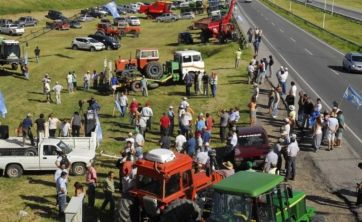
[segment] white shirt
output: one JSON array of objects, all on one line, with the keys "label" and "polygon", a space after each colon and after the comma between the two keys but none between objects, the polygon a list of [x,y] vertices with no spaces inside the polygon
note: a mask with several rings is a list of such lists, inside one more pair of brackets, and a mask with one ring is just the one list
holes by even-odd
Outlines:
[{"label": "white shirt", "polygon": [[284,129],[282,133],[282,135],[289,137],[290,131],[290,124],[285,124],[283,127]]},{"label": "white shirt", "polygon": [[230,143],[234,148],[236,146],[238,141],[237,134],[235,133],[233,133]]},{"label": "white shirt", "polygon": [[199,164],[205,165],[209,160],[209,157],[208,152],[198,152],[196,156],[196,162]]},{"label": "white shirt", "polygon": [[128,102],[128,99],[126,95],[124,95],[120,97],[119,96],[120,106],[127,106]]},{"label": "white shirt", "polygon": [[147,120],[148,118],[153,116],[153,112],[151,108],[149,107],[143,107],[141,113],[142,117],[146,117]]},{"label": "white shirt", "polygon": [[47,81],[44,85],[45,92],[49,93],[50,91],[50,85]]},{"label": "white shirt", "polygon": [[139,133],[137,133],[135,137],[135,142],[137,146],[143,146],[145,141],[143,135]]},{"label": "white shirt", "polygon": [[293,85],[290,89],[289,94],[295,97],[296,97],[297,93],[297,89],[296,85]]},{"label": "white shirt", "polygon": [[142,128],[146,128],[147,126],[147,120],[143,117],[141,117],[139,121],[139,126]]},{"label": "white shirt", "polygon": [[280,72],[279,78],[280,82],[286,82],[288,76],[288,72],[286,70],[283,74],[281,73]]},{"label": "white shirt", "polygon": [[180,104],[180,108],[182,106],[186,109],[187,106],[189,106],[189,103],[185,100],[183,100]]},{"label": "white shirt", "polygon": [[132,145],[131,148],[134,148],[135,139],[133,137],[129,137],[125,139],[126,143],[129,141],[130,141]]},{"label": "white shirt", "polygon": [[236,56],[236,59],[240,60],[241,58],[242,51],[241,53],[241,51],[237,51],[235,52]]},{"label": "white shirt", "polygon": [[56,168],[58,169],[55,171],[54,177],[54,181],[57,182],[57,180],[61,175],[62,172],[64,172],[68,173],[67,169]]},{"label": "white shirt", "polygon": [[183,148],[183,144],[187,141],[185,136],[181,134],[179,135],[175,138],[175,146],[177,151],[181,151]]},{"label": "white shirt", "polygon": [[189,118],[185,113],[181,118],[180,120],[182,125],[185,126],[189,126],[190,124],[190,119]]},{"label": "white shirt", "polygon": [[254,65],[248,65],[248,69],[247,67],[248,72],[252,72],[251,73],[255,71]]},{"label": "white shirt", "polygon": [[296,157],[300,149],[299,148],[298,144],[295,142],[293,142],[289,144],[287,148],[287,150],[288,156],[292,157]]},{"label": "white shirt", "polygon": [[275,167],[278,161],[278,156],[273,150],[269,152],[266,156],[265,162],[269,164],[269,168],[271,163],[273,165],[274,165]]},{"label": "white shirt", "polygon": [[64,87],[59,84],[56,84],[53,88],[53,91],[54,89],[55,93],[60,94],[61,90],[62,91],[63,88]]},{"label": "white shirt", "polygon": [[66,122],[68,123],[63,124],[61,128],[62,134],[62,136],[68,136],[69,134],[69,130],[70,132],[71,127],[70,123]]},{"label": "white shirt", "polygon": [[67,82],[69,83],[73,83],[73,76],[70,74],[68,74],[67,77]]},{"label": "white shirt", "polygon": [[90,78],[90,74],[86,73],[83,78],[84,82],[89,82]]},{"label": "white shirt", "polygon": [[314,111],[319,112],[321,112],[322,108],[322,104],[321,103],[317,103],[316,105],[315,103],[314,110]]},{"label": "white shirt", "polygon": [[[56,182],[57,193],[60,194],[65,194],[66,196],[67,192],[67,179],[63,179],[62,177],[59,177]],[[64,193],[61,192],[61,189],[65,190],[64,191]]]},{"label": "white shirt", "polygon": [[59,121],[59,119],[58,119],[54,117],[53,118],[49,118],[48,122],[49,120],[49,129],[57,129],[57,125]]},{"label": "white shirt", "polygon": [[332,117],[331,117],[327,120],[328,129],[330,132],[334,132],[336,131],[336,127],[340,124],[338,124],[338,120],[336,118]]}]

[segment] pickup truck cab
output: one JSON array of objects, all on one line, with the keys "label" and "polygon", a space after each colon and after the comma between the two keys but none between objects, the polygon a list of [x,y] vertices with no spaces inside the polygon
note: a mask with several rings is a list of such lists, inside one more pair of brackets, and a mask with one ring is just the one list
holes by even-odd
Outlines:
[{"label": "pickup truck cab", "polygon": [[38,22],[37,20],[30,16],[24,16],[26,17],[21,17],[17,20],[17,24],[21,27],[34,26],[36,26]]},{"label": "pickup truck cab", "polygon": [[64,152],[71,163],[71,171],[73,175],[83,175],[86,170],[86,164],[90,161],[94,161],[95,157],[95,152],[97,145],[95,132],[91,137],[75,137],[53,138],[41,138],[37,147],[27,145],[22,146],[22,137],[14,137],[4,140],[0,140],[0,170],[10,178],[20,177],[23,173],[23,171],[43,171],[56,170],[56,165],[55,164],[57,157],[57,150],[61,150]]},{"label": "pickup truck cab", "polygon": [[6,24],[5,26],[1,27],[0,28],[0,33],[11,35],[23,35],[25,31],[24,28],[17,27],[19,26],[15,24]]}]

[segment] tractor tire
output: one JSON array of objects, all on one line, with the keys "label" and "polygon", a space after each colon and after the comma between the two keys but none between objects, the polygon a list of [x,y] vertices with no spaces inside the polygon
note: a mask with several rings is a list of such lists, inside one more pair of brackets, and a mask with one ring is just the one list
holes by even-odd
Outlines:
[{"label": "tractor tire", "polygon": [[122,195],[118,203],[118,206],[115,212],[114,219],[115,222],[127,222],[138,221],[137,219],[138,217],[137,206],[136,206],[134,198],[128,195]]},{"label": "tractor tire", "polygon": [[131,87],[132,91],[137,92],[141,92],[142,90],[141,86],[141,82],[138,80],[134,81],[133,81],[131,85]]},{"label": "tractor tire", "polygon": [[162,77],[163,73],[163,69],[162,65],[158,62],[157,61],[153,61],[149,63],[148,63],[145,68],[145,72],[146,76],[147,77],[151,79],[160,79]]},{"label": "tractor tire", "polygon": [[148,86],[148,89],[155,89],[159,87],[160,85],[157,83],[150,83],[152,84],[148,84],[147,88]]},{"label": "tractor tire", "polygon": [[26,149],[24,153],[25,156],[37,156],[38,154],[38,153],[37,149],[33,148],[28,148],[30,149]]},{"label": "tractor tire", "polygon": [[23,174],[23,170],[21,166],[17,164],[9,164],[11,165],[7,166],[6,171],[6,175],[10,178],[17,178],[19,177]]},{"label": "tractor tire", "polygon": [[11,66],[12,70],[17,70],[18,68],[18,64],[16,63],[12,63]]},{"label": "tractor tire", "polygon": [[200,33],[200,39],[201,43],[207,43],[209,41],[209,37],[207,32],[203,31]]},{"label": "tractor tire", "polygon": [[321,215],[315,215],[311,220],[311,222],[325,222],[326,221],[325,218]]},{"label": "tractor tire", "polygon": [[84,163],[73,163],[72,166],[72,174],[75,176],[79,176],[84,175],[86,171],[86,167]]},{"label": "tractor tire", "polygon": [[201,209],[199,207],[196,203],[190,200],[186,199],[178,199],[180,200],[176,200],[169,205],[161,216],[160,218],[160,222],[190,222],[201,221],[202,217]]}]

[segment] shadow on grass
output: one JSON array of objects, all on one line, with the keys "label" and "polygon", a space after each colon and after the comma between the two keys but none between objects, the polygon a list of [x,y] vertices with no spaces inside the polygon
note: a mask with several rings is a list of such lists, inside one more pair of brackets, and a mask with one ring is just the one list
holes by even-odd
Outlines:
[{"label": "shadow on grass", "polygon": [[55,183],[53,182],[39,179],[35,179],[31,177],[28,177],[27,179],[30,184],[39,184],[47,186],[55,187]]},{"label": "shadow on grass", "polygon": [[343,209],[347,209],[349,208],[347,204],[345,202],[341,201],[332,200],[332,199],[324,197],[313,195],[307,195],[307,200],[314,202],[321,205],[329,206]]}]

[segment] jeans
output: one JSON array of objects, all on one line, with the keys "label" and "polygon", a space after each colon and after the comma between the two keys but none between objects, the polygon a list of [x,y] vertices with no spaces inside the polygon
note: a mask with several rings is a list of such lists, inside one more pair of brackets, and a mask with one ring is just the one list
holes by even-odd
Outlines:
[{"label": "jeans", "polygon": [[32,133],[31,128],[27,128],[29,129],[24,129],[22,130],[23,136],[23,145],[25,144],[25,140],[27,136],[28,136],[31,142],[31,145],[35,145],[34,140],[33,134]]},{"label": "jeans", "polygon": [[146,87],[142,87],[142,95],[148,97],[148,89]]},{"label": "jeans", "polygon": [[113,213],[115,208],[115,202],[113,197],[113,193],[109,191],[105,191],[104,193],[105,195],[105,199],[101,207],[101,211],[102,209],[103,211],[108,204],[109,202],[110,204],[110,209],[111,213]]},{"label": "jeans", "polygon": [[264,77],[265,79],[266,72],[264,71],[265,72],[260,72],[259,74],[256,82],[260,84],[262,84],[264,81]]},{"label": "jeans", "polygon": [[83,83],[83,89],[86,90],[84,91],[89,90],[89,82],[87,81]]},{"label": "jeans", "polygon": [[160,129],[161,135],[164,136],[168,136],[169,134],[169,127],[167,128],[165,128],[161,126]]},{"label": "jeans", "polygon": [[124,117],[126,112],[127,107],[125,106],[120,106],[121,110],[121,117]]},{"label": "jeans", "polygon": [[95,184],[93,183],[89,183],[88,186],[88,207],[94,207],[95,199]]},{"label": "jeans", "polygon": [[209,87],[207,83],[205,84],[204,82],[203,87],[203,94],[207,96],[209,95],[208,91]]},{"label": "jeans", "polygon": [[80,135],[80,126],[78,125],[72,125],[72,136],[75,137],[79,137]]},{"label": "jeans", "polygon": [[66,205],[66,194],[58,194],[58,202],[59,210],[59,214],[64,214],[65,209]]},{"label": "jeans", "polygon": [[286,82],[280,82],[281,84],[282,90],[282,94],[285,95],[286,93]]},{"label": "jeans", "polygon": [[216,92],[217,86],[216,84],[212,84],[211,86],[212,96],[215,97],[216,96]]},{"label": "jeans", "polygon": [[227,126],[220,126],[220,139],[222,143],[225,141],[226,137],[227,133],[226,135],[227,131]]},{"label": "jeans", "polygon": [[53,137],[55,137],[56,129],[49,129],[49,137],[55,138]]},{"label": "jeans", "polygon": [[294,157],[288,156],[287,162],[287,166],[286,179],[294,179],[296,175],[296,157]]},{"label": "jeans", "polygon": [[191,90],[190,90],[192,85],[187,84],[186,87],[186,95],[189,96],[191,95]]}]

